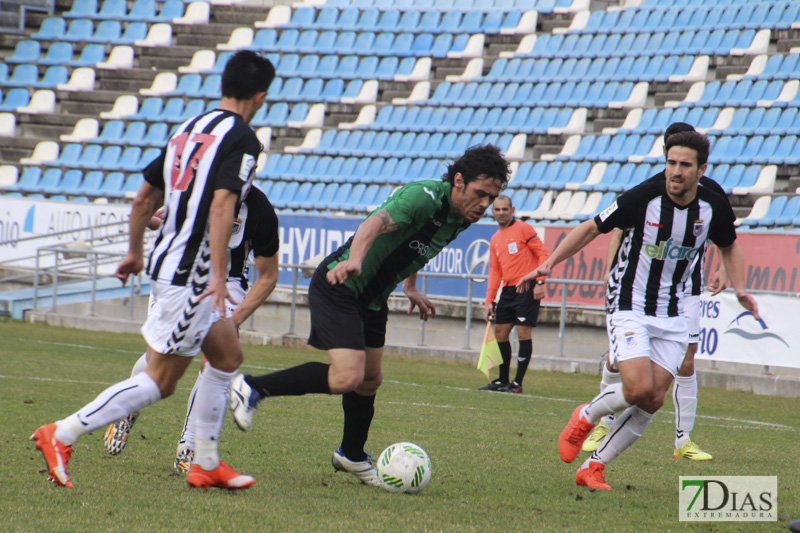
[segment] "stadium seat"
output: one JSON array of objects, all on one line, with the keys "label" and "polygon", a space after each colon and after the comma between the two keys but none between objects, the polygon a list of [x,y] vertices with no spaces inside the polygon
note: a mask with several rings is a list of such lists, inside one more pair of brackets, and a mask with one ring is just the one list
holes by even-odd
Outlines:
[{"label": "stadium seat", "polygon": [[12,56],[6,58],[4,62],[11,64],[27,64],[36,63],[39,61],[40,51],[40,46],[37,41],[27,40],[22,40],[17,43]]},{"label": "stadium seat", "polygon": [[60,17],[47,17],[42,23],[38,31],[30,35],[32,39],[43,40],[59,40],[64,36],[66,29],[66,23],[64,19]]}]

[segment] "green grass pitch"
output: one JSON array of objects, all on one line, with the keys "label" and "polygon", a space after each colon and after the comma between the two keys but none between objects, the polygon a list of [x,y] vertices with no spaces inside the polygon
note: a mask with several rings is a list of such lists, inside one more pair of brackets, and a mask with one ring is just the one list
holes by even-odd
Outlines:
[{"label": "green grass pitch", "polygon": [[[701,388],[694,439],[715,456],[713,462],[697,463],[672,459],[674,426],[670,399],[640,440],[605,470],[612,492],[593,492],[575,485],[574,473],[583,456],[568,466],[557,458],[556,440],[574,407],[591,399],[598,390],[599,377],[529,371],[521,395],[476,391],[486,380],[470,365],[387,358],[367,449],[375,456],[393,442],[410,441],[422,446],[431,457],[434,475],[429,486],[419,495],[395,494],[358,484],[351,476],[334,472],[329,460],[340,441],[342,417],[339,397],[312,396],[264,400],[248,433],[239,432],[227,418],[220,445],[221,457],[239,471],[257,478],[253,488],[239,492],[190,490],[172,465],[189,392],[199,366],[193,363],[175,395],[146,409],[134,428],[127,449],[112,458],[103,447],[101,430],[76,442],[68,471],[76,488],[68,490],[48,484],[43,458],[28,439],[35,428],[73,413],[109,385],[126,378],[145,345],[139,336],[66,329],[0,320],[0,531],[95,531],[476,531],[633,532],[658,531],[785,531],[789,520],[800,518],[800,488],[798,484],[800,411],[797,400]],[[678,521],[678,478],[682,475],[778,475],[779,521],[763,523],[712,522],[688,523]],[[244,372],[259,374],[311,360],[325,360],[317,351],[247,346]]]}]

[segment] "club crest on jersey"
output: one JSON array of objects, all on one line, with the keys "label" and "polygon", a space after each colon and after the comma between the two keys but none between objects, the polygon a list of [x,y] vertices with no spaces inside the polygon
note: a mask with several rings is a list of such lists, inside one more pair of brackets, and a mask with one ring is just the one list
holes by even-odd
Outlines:
[{"label": "club crest on jersey", "polygon": [[696,237],[702,234],[704,225],[703,220],[696,220],[693,225],[693,235]]},{"label": "club crest on jersey", "polygon": [[252,155],[248,154],[244,154],[242,160],[238,176],[240,180],[244,181],[248,181],[251,173],[254,168],[256,163],[256,159]]},{"label": "club crest on jersey", "polygon": [[625,342],[626,347],[628,348],[632,348],[636,347],[637,344],[634,332],[628,332],[623,335]]}]

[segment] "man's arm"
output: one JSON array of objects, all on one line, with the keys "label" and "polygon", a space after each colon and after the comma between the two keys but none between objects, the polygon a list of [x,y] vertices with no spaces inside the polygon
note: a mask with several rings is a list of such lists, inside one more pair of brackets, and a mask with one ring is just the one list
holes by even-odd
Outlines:
[{"label": "man's arm", "polygon": [[419,308],[420,320],[427,320],[428,317],[435,318],[436,314],[435,305],[420,292],[416,287],[417,273],[415,272],[404,280],[402,286],[404,292],[410,301],[409,314],[413,312],[415,305]]},{"label": "man's arm", "polygon": [[346,280],[357,277],[361,272],[361,265],[366,254],[378,236],[383,234],[392,232],[397,230],[397,226],[390,215],[384,208],[361,222],[356,232],[351,245],[348,259],[342,261],[327,273],[327,279],[332,284],[342,283]]},{"label": "man's arm", "polygon": [[270,257],[263,257],[259,256],[255,257],[255,264],[258,275],[257,279],[250,288],[244,299],[238,306],[233,313],[233,318],[234,324],[238,327],[259,307],[263,304],[276,287],[279,273],[278,262],[278,253]]},{"label": "man's arm", "polygon": [[491,318],[492,312],[492,305],[495,299],[503,278],[499,262],[495,253],[493,253],[492,247],[490,242],[489,255],[489,268],[485,301],[484,319],[488,322]]},{"label": "man's arm", "polygon": [[753,313],[755,320],[760,319],[758,309],[758,305],[754,298],[747,293],[744,275],[744,260],[742,251],[735,240],[730,246],[726,247],[718,246],[730,281],[735,290],[736,296],[739,302],[744,308]]},{"label": "man's arm", "polygon": [[216,189],[209,212],[209,246],[210,250],[212,275],[208,288],[202,297],[212,295],[212,311],[217,311],[222,318],[226,318],[225,299],[235,303],[230,297],[227,290],[227,277],[229,266],[229,255],[228,246],[233,228],[234,212],[238,198],[238,193],[225,189]]},{"label": "man's arm", "polygon": [[[712,296],[719,294],[723,290],[728,287],[728,278],[726,269],[723,261],[720,259],[718,270],[710,275],[709,283],[707,288]],[[738,247],[738,243],[734,242],[734,245]],[[720,256],[722,255],[719,247],[716,248],[720,251]]]},{"label": "man's arm", "polygon": [[621,229],[615,229],[612,235],[607,252],[606,259],[606,264],[603,277],[607,285],[607,282],[613,260],[618,250],[621,243],[623,232]]},{"label": "man's arm", "polygon": [[144,182],[134,200],[129,221],[130,232],[129,237],[129,248],[127,256],[120,262],[114,275],[125,284],[130,274],[138,274],[144,266],[143,255],[145,229],[147,228],[152,216],[163,202],[163,191],[147,182]]},{"label": "man's arm", "polygon": [[517,286],[517,292],[523,292],[528,290],[530,282],[538,277],[549,276],[552,268],[562,261],[572,256],[588,244],[600,234],[600,232],[595,221],[592,219],[582,223],[571,232],[567,236],[559,245],[550,257],[538,267],[521,279]]}]

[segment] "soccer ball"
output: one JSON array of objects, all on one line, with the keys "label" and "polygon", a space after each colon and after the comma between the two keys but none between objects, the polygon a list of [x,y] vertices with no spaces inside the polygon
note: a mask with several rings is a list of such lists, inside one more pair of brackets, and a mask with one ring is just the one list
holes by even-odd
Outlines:
[{"label": "soccer ball", "polygon": [[426,452],[415,444],[407,442],[399,442],[391,445],[384,450],[377,461],[377,468],[380,485],[387,491],[394,492],[418,493],[428,484],[431,478],[431,462]]}]

